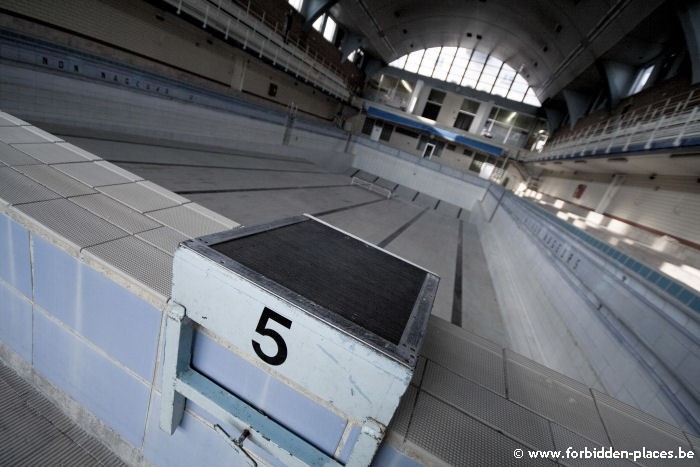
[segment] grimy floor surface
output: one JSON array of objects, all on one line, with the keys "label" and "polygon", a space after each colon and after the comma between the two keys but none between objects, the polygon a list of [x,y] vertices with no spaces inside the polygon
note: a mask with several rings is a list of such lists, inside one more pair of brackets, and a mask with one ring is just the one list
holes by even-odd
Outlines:
[{"label": "grimy floor surface", "polygon": [[[266,154],[246,154],[202,148],[176,148],[161,144],[142,144],[64,136],[70,142],[247,226],[305,213],[313,214],[338,227],[435,272],[442,278],[419,367],[390,427],[386,445],[423,455],[426,465],[525,465],[512,454],[523,449],[557,449],[610,446],[632,450],[647,446],[691,450],[699,441],[611,398],[503,348],[510,347],[480,241],[473,225],[468,222],[469,212],[368,174],[351,170],[344,174],[330,174],[303,160],[289,160]],[[80,429],[12,370],[0,364],[0,465],[124,465],[94,439]],[[353,175],[392,189],[396,196],[388,199],[351,183]],[[549,461],[530,459],[527,465],[555,465]],[[599,465],[595,463],[565,462],[560,465]]]},{"label": "grimy floor surface", "polygon": [[[475,228],[467,220],[469,213],[434,199],[372,176],[351,170],[344,174],[332,174],[305,160],[295,160],[267,154],[246,154],[218,149],[172,147],[165,144],[147,144],[63,136],[67,140],[140,176],[179,194],[243,225],[255,225],[305,213],[314,215],[339,228],[386,249],[437,274],[441,279],[433,310],[433,314],[505,347],[508,343],[483,251]],[[351,183],[353,174],[393,189],[396,196],[389,199]]]}]

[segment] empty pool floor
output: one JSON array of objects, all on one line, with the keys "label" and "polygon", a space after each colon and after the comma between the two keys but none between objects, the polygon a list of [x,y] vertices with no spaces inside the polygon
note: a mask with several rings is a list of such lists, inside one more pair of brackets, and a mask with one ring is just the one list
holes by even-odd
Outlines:
[{"label": "empty pool floor", "polygon": [[316,215],[331,224],[390,251],[439,275],[441,279],[432,313],[457,325],[467,325],[469,330],[507,347],[506,334],[481,245],[475,228],[465,220],[468,211],[456,209],[441,209],[438,203],[420,203],[402,199],[387,199],[379,194],[351,184],[353,171],[343,174],[329,173],[307,161],[270,154],[237,153],[216,148],[179,148],[167,142],[152,144],[63,136],[69,141],[132,172],[179,194],[243,225],[255,225],[305,213]]}]

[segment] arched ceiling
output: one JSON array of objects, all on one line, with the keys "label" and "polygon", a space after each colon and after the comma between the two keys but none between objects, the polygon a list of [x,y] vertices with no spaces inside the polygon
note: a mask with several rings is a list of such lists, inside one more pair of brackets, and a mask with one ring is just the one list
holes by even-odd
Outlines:
[{"label": "arched ceiling", "polygon": [[[628,44],[615,52],[616,59],[631,63],[643,61],[643,55],[655,41],[652,31],[648,37],[628,37],[630,33],[662,4],[663,0],[441,0],[338,0],[331,9],[331,14],[350,32],[364,37],[364,49],[387,63],[414,50],[438,46],[458,46],[475,49],[495,56],[521,72],[535,90],[541,101],[553,96],[591,67],[596,61],[625,40]],[[625,56],[625,49],[629,50],[629,56]]]}]

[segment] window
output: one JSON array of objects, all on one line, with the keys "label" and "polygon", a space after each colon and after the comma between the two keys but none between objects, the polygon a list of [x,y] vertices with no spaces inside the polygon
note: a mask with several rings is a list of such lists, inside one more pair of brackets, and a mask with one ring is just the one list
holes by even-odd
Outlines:
[{"label": "window", "polygon": [[628,95],[632,95],[637,93],[643,90],[650,76],[654,69],[654,64],[641,70],[638,74],[632,86]]},{"label": "window", "polygon": [[442,104],[444,101],[445,96],[446,98],[446,93],[432,88],[428,97],[428,101],[433,102],[438,104]]},{"label": "window", "polygon": [[337,27],[336,23],[329,15],[326,19],[325,28],[324,26],[323,35],[325,39],[332,43],[334,40]]},{"label": "window", "polygon": [[349,54],[348,59],[349,62],[357,64],[359,66],[361,65],[362,59],[364,56],[364,52],[359,48]]},{"label": "window", "polygon": [[460,112],[459,112],[457,117],[453,126],[466,131],[469,130],[475,116]]},{"label": "window", "polygon": [[422,115],[424,117],[434,121],[438,119],[437,118],[441,109],[441,106],[437,104],[431,102],[427,102],[424,108]]},{"label": "window", "polygon": [[422,116],[431,120],[437,120],[442,104],[446,95],[446,93],[435,89],[431,89],[429,96],[423,111]]},{"label": "window", "polygon": [[415,51],[408,55],[404,69],[410,72],[417,73],[423,56],[423,50]]},{"label": "window", "polygon": [[325,15],[322,15],[316,19],[313,24],[313,28],[320,32],[324,31],[323,30],[324,23],[325,19]]},{"label": "window", "polygon": [[441,51],[441,47],[426,49],[419,67],[418,73],[422,75],[430,77],[432,74]]},{"label": "window", "polygon": [[457,49],[456,47],[443,47],[436,62],[436,64],[432,74],[432,78],[439,79],[444,81],[446,80],[451,66],[456,53]]},{"label": "window", "polygon": [[288,3],[295,9],[300,12],[301,12],[302,7],[303,3],[303,0],[289,0],[289,2]]},{"label": "window", "polygon": [[477,90],[481,90],[490,93],[503,64],[503,62],[490,55],[483,69],[476,87]]},{"label": "window", "polygon": [[393,125],[386,123],[384,123],[380,136],[380,139],[385,141],[389,141],[391,137],[394,127]]},{"label": "window", "polygon": [[533,116],[494,106],[491,111],[486,123],[486,130],[494,140],[506,144],[518,147],[525,147],[528,137],[538,124],[537,119]]},{"label": "window", "polygon": [[390,66],[459,85],[464,87],[468,87],[516,101],[539,107],[541,105],[534,91],[525,79],[513,68],[496,57],[471,49],[452,47],[435,47],[426,49],[414,51],[391,62]]},{"label": "window", "polygon": [[474,119],[480,105],[478,101],[474,101],[469,99],[464,99],[460,111],[459,111],[453,126],[460,129],[467,131],[470,127]]}]

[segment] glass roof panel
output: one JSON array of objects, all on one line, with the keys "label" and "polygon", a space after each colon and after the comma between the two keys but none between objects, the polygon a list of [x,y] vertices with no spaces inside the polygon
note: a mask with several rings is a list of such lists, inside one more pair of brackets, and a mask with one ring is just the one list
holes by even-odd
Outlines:
[{"label": "glass roof panel", "polygon": [[515,77],[509,92],[506,98],[517,101],[522,101],[529,87],[527,82],[521,75],[517,74]]},{"label": "glass roof panel", "polygon": [[457,48],[455,47],[443,47],[441,52],[438,58],[435,68],[431,77],[445,81],[453,61]]},{"label": "glass roof panel", "polygon": [[479,51],[460,47],[435,47],[427,49],[414,51],[391,62],[391,66],[410,72],[461,85],[505,97],[509,99],[537,106],[541,105],[534,92],[524,78],[513,68],[499,59]]},{"label": "glass roof panel", "polygon": [[523,101],[523,103],[539,107],[541,104],[535,93],[532,88],[529,88],[527,92]]},{"label": "glass roof panel", "polygon": [[441,47],[435,47],[433,48],[425,49],[425,51],[418,73],[422,75],[431,77],[441,50]]},{"label": "glass roof panel", "polygon": [[414,73],[417,73],[421,60],[423,56],[423,50],[418,50],[420,51],[415,51],[409,54],[405,65],[404,70]]},{"label": "glass roof panel", "polygon": [[390,63],[389,66],[395,67],[396,68],[403,69],[406,63],[408,56],[409,55],[405,55]]}]

